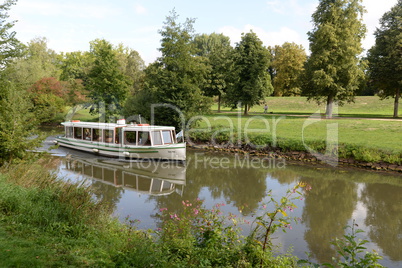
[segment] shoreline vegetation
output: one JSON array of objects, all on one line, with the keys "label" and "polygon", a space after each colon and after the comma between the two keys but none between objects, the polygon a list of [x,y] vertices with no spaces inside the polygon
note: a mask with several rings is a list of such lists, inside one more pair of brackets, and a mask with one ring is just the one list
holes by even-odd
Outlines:
[{"label": "shoreline vegetation", "polygon": [[[112,210],[108,204],[94,198],[95,189],[82,183],[72,183],[61,180],[48,171],[54,160],[44,157],[34,162],[15,164],[0,168],[0,264],[5,267],[188,267],[320,267],[309,260],[301,260],[289,253],[279,254],[271,242],[271,236],[277,231],[284,230],[299,219],[289,216],[287,210],[297,209],[293,202],[307,194],[310,186],[300,181],[282,197],[272,196],[271,192],[267,193],[274,207],[272,211],[266,211],[256,218],[255,227],[250,235],[246,237],[240,234],[238,226],[243,220],[235,215],[223,215],[220,207],[225,204],[217,204],[211,209],[205,209],[202,200],[182,201],[183,207],[178,211],[169,211],[161,207],[157,215],[160,220],[159,228],[155,230],[140,230],[136,228],[136,221],[128,220],[124,224],[111,216]],[[361,231],[352,226],[344,237],[332,241],[341,256],[335,256],[334,264],[326,264],[327,267],[344,264],[354,267],[364,265],[358,267],[383,267],[377,263],[381,258],[378,254],[365,252],[365,241],[358,240],[356,235]],[[269,204],[261,204],[262,208]],[[352,245],[346,241],[353,241]]]},{"label": "shoreline vegetation", "polygon": [[[279,158],[306,163],[317,163],[322,162],[340,166],[351,166],[359,168],[395,172],[402,172],[402,144],[399,139],[399,135],[402,125],[402,119],[391,118],[393,99],[380,100],[377,96],[357,96],[354,103],[347,104],[337,107],[338,116],[331,119],[326,119],[321,112],[325,111],[325,105],[318,105],[314,102],[308,102],[306,97],[268,97],[261,105],[253,106],[249,112],[249,116],[244,116],[242,110],[236,111],[229,108],[221,107],[221,114],[216,111],[218,105],[213,105],[211,113],[198,116],[199,122],[189,130],[188,139],[189,146],[213,151],[247,154],[254,156]],[[96,121],[97,117],[90,114],[87,109],[76,110],[73,119],[79,119],[83,121]],[[264,102],[269,104],[268,113],[264,115]],[[335,137],[329,135],[330,131]]]},{"label": "shoreline vegetation", "polygon": [[213,112],[207,115],[201,116],[197,126],[189,131],[189,147],[215,151],[239,154],[247,154],[251,156],[277,158],[308,163],[325,163],[334,166],[351,166],[364,169],[398,172],[402,172],[402,145],[399,141],[398,134],[402,126],[401,119],[390,118],[392,103],[391,99],[381,100],[373,96],[361,96],[356,98],[354,104],[346,104],[337,108],[338,116],[328,120],[320,112],[325,110],[324,106],[312,102],[308,102],[305,97],[270,97],[265,100],[269,105],[268,114],[263,113],[263,104],[252,108],[249,116],[242,115],[242,111],[232,111],[228,109],[222,109],[222,113]]}]

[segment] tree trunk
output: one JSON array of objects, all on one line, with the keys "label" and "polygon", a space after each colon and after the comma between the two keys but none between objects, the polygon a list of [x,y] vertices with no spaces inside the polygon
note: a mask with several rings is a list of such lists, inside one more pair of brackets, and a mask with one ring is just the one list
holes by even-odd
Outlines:
[{"label": "tree trunk", "polygon": [[221,104],[221,94],[219,94],[218,97],[218,111],[216,112],[220,113],[221,112],[220,108]]},{"label": "tree trunk", "polygon": [[248,106],[245,102],[244,109],[244,114],[245,116],[248,115]]},{"label": "tree trunk", "polygon": [[331,119],[332,117],[333,109],[333,105],[334,97],[330,95],[330,97],[329,95],[327,99],[326,110],[326,118]]},{"label": "tree trunk", "polygon": [[397,89],[394,102],[394,110],[393,117],[396,118],[398,117],[399,102],[400,94],[400,90],[398,87]]}]

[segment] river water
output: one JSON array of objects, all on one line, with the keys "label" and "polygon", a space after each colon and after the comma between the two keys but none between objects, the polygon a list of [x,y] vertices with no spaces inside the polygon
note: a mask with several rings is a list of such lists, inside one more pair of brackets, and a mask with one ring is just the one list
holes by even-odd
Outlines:
[{"label": "river water", "polygon": [[[281,253],[291,250],[293,254],[301,258],[306,258],[306,252],[310,252],[311,260],[322,263],[330,261],[336,252],[329,242],[336,237],[341,238],[345,233],[344,227],[355,222],[364,233],[358,233],[358,238],[370,240],[366,245],[368,251],[376,250],[384,259],[379,262],[387,267],[402,267],[402,175],[351,169],[332,168],[324,166],[303,165],[276,159],[259,159],[192,150],[188,150],[188,160],[185,165],[177,163],[161,162],[140,162],[106,158],[60,147],[51,151],[54,156],[54,169],[62,178],[74,181],[85,180],[98,190],[97,198],[110,202],[115,208],[114,215],[123,221],[127,219],[139,220],[138,227],[156,229],[160,221],[160,208],[167,208],[170,212],[180,211],[183,200],[203,199],[206,208],[211,208],[216,204],[226,204],[220,208],[226,213],[233,213],[251,223],[262,211],[262,204],[268,202],[267,192],[271,190],[274,198],[278,200],[291,188],[300,181],[307,182],[312,188],[302,200],[296,200],[297,207],[290,215],[301,219],[299,223],[293,223],[286,233],[279,231],[274,234],[273,242]],[[252,227],[248,224],[242,224],[243,233],[247,234]]]}]

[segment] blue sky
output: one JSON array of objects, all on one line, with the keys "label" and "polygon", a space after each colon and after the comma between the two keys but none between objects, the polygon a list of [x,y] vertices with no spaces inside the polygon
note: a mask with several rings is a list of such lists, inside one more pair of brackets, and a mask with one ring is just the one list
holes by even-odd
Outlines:
[{"label": "blue sky", "polygon": [[[251,0],[247,1],[229,0],[206,0],[200,1],[178,0],[19,0],[15,6],[9,11],[10,19],[18,21],[13,29],[17,32],[17,38],[25,43],[36,37],[46,37],[48,41],[48,47],[58,52],[83,51],[89,51],[89,42],[98,38],[103,38],[116,45],[121,43],[139,52],[146,63],[152,62],[160,55],[158,51],[161,37],[158,33],[170,11],[175,9],[179,17],[179,22],[184,22],[186,18],[196,18],[194,26],[196,33],[222,33],[230,37],[233,45],[241,39],[241,33],[253,30],[266,46],[271,45],[281,45],[286,41],[302,44],[308,52],[307,32],[312,29],[311,16],[318,4],[319,0]],[[374,43],[373,33],[381,16],[397,3],[397,0],[362,0],[367,12],[364,16],[364,21],[368,29],[367,37],[362,44],[366,49],[370,48]]]}]

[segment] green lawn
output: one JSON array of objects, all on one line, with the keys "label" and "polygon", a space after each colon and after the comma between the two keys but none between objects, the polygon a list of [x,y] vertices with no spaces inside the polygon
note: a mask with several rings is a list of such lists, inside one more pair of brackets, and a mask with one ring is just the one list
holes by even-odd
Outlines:
[{"label": "green lawn", "polygon": [[402,126],[402,121],[358,119],[323,119],[312,117],[300,117],[269,115],[253,115],[247,116],[231,114],[212,114],[204,117],[197,128],[191,131],[202,131],[210,126],[213,129],[221,129],[228,128],[233,129],[234,134],[239,135],[239,133],[258,134],[266,135],[279,138],[291,139],[302,143],[303,141],[324,140],[327,138],[327,131],[333,131],[332,137],[337,139],[339,143],[360,145],[375,149],[379,149],[387,151],[402,152],[401,134]]},{"label": "green lawn", "polygon": [[[344,105],[338,107],[338,112],[340,116],[353,117],[378,117],[382,118],[387,117],[392,117],[393,113],[393,99],[380,100],[378,96],[357,96],[354,103],[347,103]],[[318,105],[313,101],[307,101],[307,97],[269,97],[265,99],[269,107],[269,111],[278,114],[310,115],[314,113],[325,113],[325,104]],[[263,113],[263,103],[259,106],[253,106],[250,111],[252,113]],[[221,110],[225,112],[229,112],[231,108],[221,107]],[[216,112],[218,106],[215,104],[211,109]]]}]

